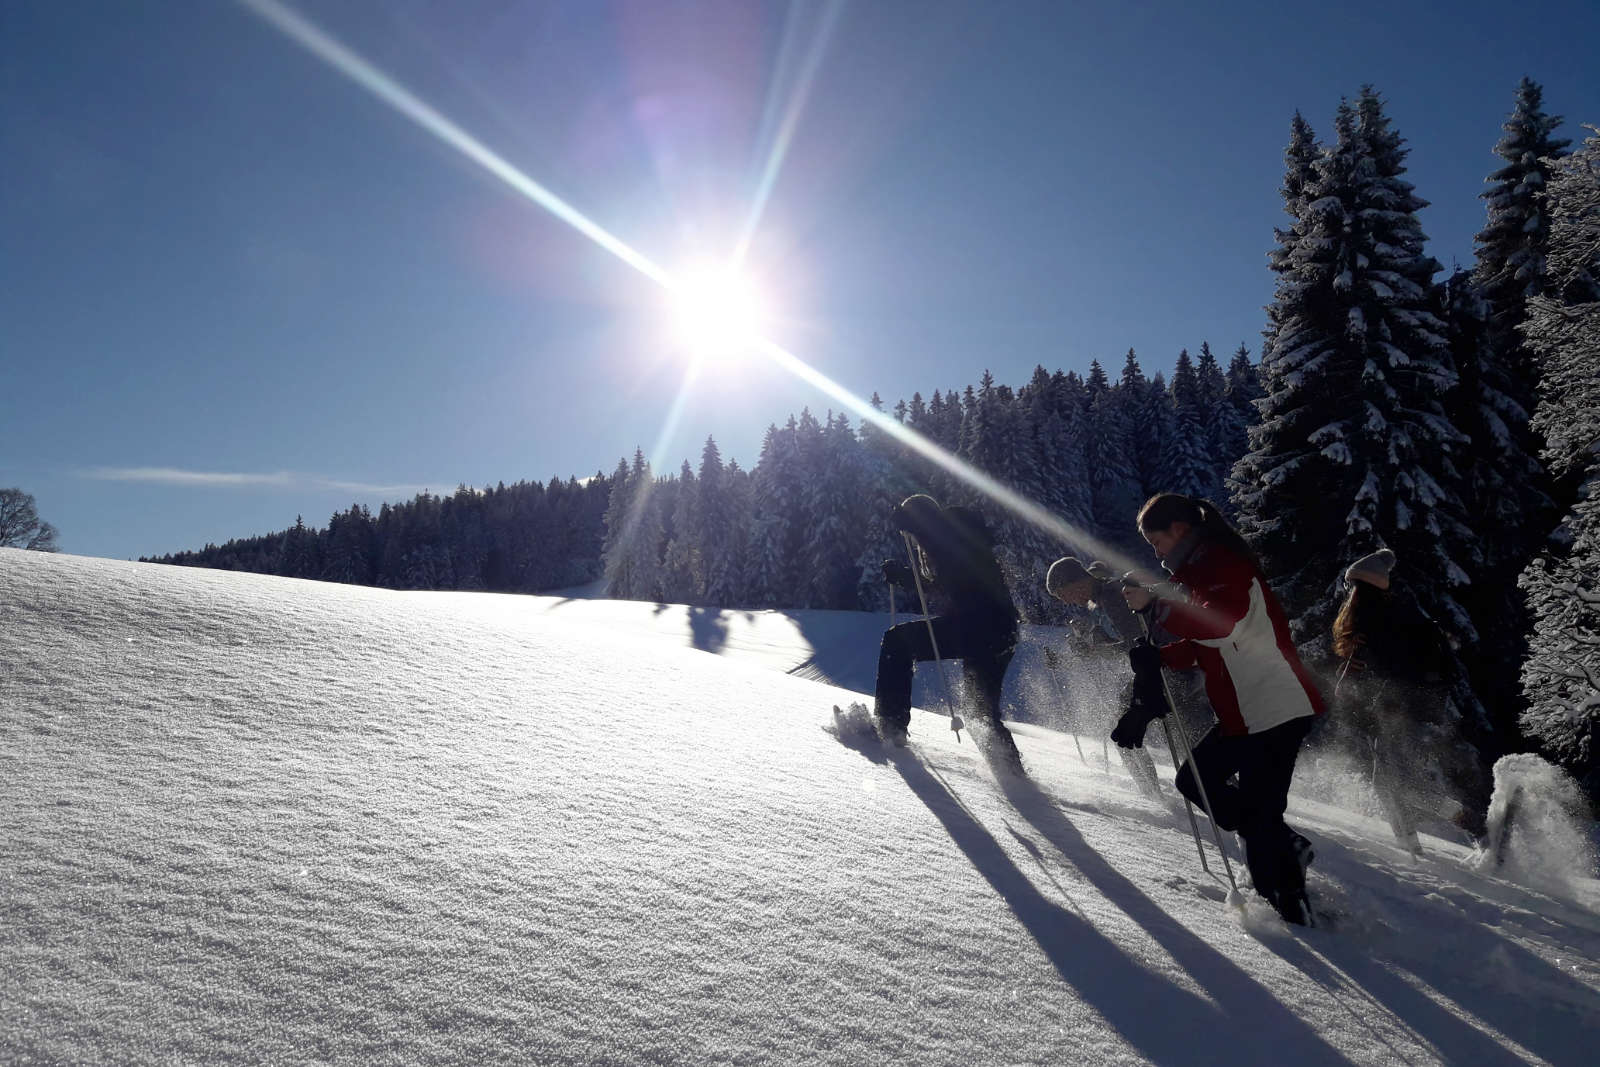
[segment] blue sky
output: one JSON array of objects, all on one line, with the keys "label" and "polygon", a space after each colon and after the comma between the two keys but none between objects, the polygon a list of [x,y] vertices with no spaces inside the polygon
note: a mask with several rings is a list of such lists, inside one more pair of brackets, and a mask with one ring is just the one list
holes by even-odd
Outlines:
[{"label": "blue sky", "polygon": [[[1324,135],[1339,99],[1373,82],[1405,138],[1434,256],[1469,264],[1494,143],[1520,76],[1535,77],[1570,138],[1600,118],[1600,82],[1591,69],[1600,9],[1589,3],[1283,5],[865,2],[843,3],[305,2],[292,8],[517,169],[668,271],[699,257],[725,255],[748,225],[763,171],[774,170],[747,259],[775,308],[774,339],[853,391],[895,399],[975,382],[984,369],[1019,385],[1035,365],[1083,370],[1097,357],[1114,372],[1132,346],[1149,372],[1169,369],[1180,347],[1258,348],[1287,124],[1296,107]],[[698,381],[664,434],[684,374],[659,287],[238,4],[11,0],[0,13],[0,483],[31,491],[68,552],[124,558],[197,547],[419,492],[607,470],[638,444],[672,470],[714,433],[724,453],[751,467],[767,423],[838,405],[778,367],[754,364]]]}]

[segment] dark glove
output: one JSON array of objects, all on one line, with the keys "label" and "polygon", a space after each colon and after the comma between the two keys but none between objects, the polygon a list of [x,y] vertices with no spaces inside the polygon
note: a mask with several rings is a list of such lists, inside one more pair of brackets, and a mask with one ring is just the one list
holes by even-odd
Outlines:
[{"label": "dark glove", "polygon": [[1146,709],[1136,700],[1122,716],[1110,734],[1110,740],[1120,747],[1126,749],[1139,748],[1143,746],[1144,735],[1149,724],[1155,716],[1148,714]]},{"label": "dark glove", "polygon": [[1162,666],[1161,652],[1146,638],[1140,638],[1130,646],[1128,655],[1130,663],[1136,678],[1159,676]]},{"label": "dark glove", "polygon": [[1174,709],[1166,700],[1166,687],[1162,682],[1162,672],[1158,669],[1135,674],[1127,709],[1117,721],[1117,728],[1110,730],[1110,738],[1125,749],[1138,749],[1144,745],[1144,730],[1154,721]]},{"label": "dark glove", "polygon": [[906,562],[890,558],[883,561],[881,567],[883,577],[886,582],[905,588],[911,588],[914,579],[909,566]]}]

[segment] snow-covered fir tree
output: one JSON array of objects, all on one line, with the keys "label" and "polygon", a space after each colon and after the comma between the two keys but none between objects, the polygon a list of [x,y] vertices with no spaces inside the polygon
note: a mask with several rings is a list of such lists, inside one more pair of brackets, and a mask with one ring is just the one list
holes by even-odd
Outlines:
[{"label": "snow-covered fir tree", "polygon": [[1083,380],[1075,373],[1057,371],[1051,375],[1051,406],[1053,419],[1059,420],[1059,430],[1054,429],[1048,419],[1043,434],[1049,439],[1045,445],[1048,458],[1046,478],[1050,489],[1050,506],[1052,511],[1074,527],[1086,531],[1092,530],[1093,501],[1086,463],[1086,417]]},{"label": "snow-covered fir tree", "polygon": [[1156,372],[1146,384],[1134,426],[1139,428],[1140,435],[1157,445],[1159,460],[1149,473],[1141,488],[1141,495],[1146,499],[1165,490],[1171,480],[1168,464],[1169,456],[1177,432],[1176,411],[1168,383],[1162,372]]},{"label": "snow-covered fir tree", "polygon": [[1217,459],[1210,454],[1209,424],[1197,374],[1187,349],[1182,349],[1177,359],[1170,387],[1171,401],[1173,409],[1172,428],[1162,466],[1164,481],[1159,491],[1209,498],[1212,472]]},{"label": "snow-covered fir tree", "polygon": [[1457,596],[1476,560],[1473,536],[1454,488],[1460,479],[1453,463],[1465,440],[1444,414],[1443,399],[1456,380],[1442,323],[1433,310],[1432,278],[1440,267],[1426,252],[1416,212],[1426,205],[1403,177],[1406,149],[1384,113],[1379,95],[1367,86],[1353,106],[1342,102],[1336,117],[1336,143],[1317,159],[1309,181],[1303,177],[1308,128],[1298,116],[1292,130],[1284,192],[1286,208],[1300,213],[1271,259],[1278,279],[1260,372],[1265,393],[1259,422],[1249,433],[1250,451],[1234,468],[1232,482],[1241,528],[1262,555],[1264,566],[1290,613],[1298,640],[1323,643],[1338,604],[1340,576],[1346,564],[1380,546],[1392,547],[1402,562],[1399,574],[1422,606],[1458,640],[1471,641],[1474,630]]},{"label": "snow-covered fir tree", "polygon": [[663,494],[662,508],[668,520],[665,533],[666,547],[663,562],[662,585],[663,599],[671,603],[697,604],[701,602],[703,586],[702,529],[699,517],[700,502],[697,481],[689,461],[685,459],[671,491]]},{"label": "snow-covered fir tree", "polygon": [[[1525,320],[1527,300],[1544,293],[1550,222],[1543,198],[1553,165],[1571,142],[1552,136],[1561,119],[1543,113],[1541,87],[1524,77],[1517,90],[1515,106],[1495,151],[1505,164],[1488,177],[1486,227],[1476,236],[1477,262],[1471,285],[1464,279],[1452,279],[1448,304],[1461,382],[1451,415],[1472,440],[1463,463],[1468,508],[1480,523],[1486,552],[1481,582],[1498,586],[1506,584],[1537,550],[1555,516],[1548,478],[1537,458],[1543,444],[1530,425],[1539,370],[1517,327]],[[1478,615],[1491,620],[1499,613],[1497,604],[1486,604]]]},{"label": "snow-covered fir tree", "polygon": [[794,606],[800,592],[800,551],[803,533],[800,460],[798,449],[798,423],[792,416],[784,428],[769,426],[756,467],[751,476],[752,518],[748,556],[746,602],[756,607]]},{"label": "snow-covered fir tree", "polygon": [[[1324,152],[1310,125],[1297,110],[1291,121],[1290,138],[1284,154],[1285,174],[1280,193],[1284,201],[1284,210],[1291,220],[1289,227],[1274,229],[1276,244],[1267,256],[1271,269],[1281,275],[1292,270],[1290,262],[1304,237],[1306,224],[1310,219],[1308,196],[1317,178],[1316,167]],[[1269,350],[1279,328],[1279,318],[1283,311],[1276,301],[1267,307],[1268,325],[1264,332]]]},{"label": "snow-covered fir tree", "polygon": [[1220,426],[1218,437],[1221,442],[1221,459],[1224,472],[1222,496],[1214,500],[1227,510],[1232,519],[1235,515],[1229,483],[1233,464],[1249,450],[1248,430],[1260,419],[1255,404],[1263,395],[1256,367],[1249,357],[1249,349],[1242,342],[1233,355],[1227,368],[1223,408],[1218,415]]},{"label": "snow-covered fir tree", "polygon": [[1534,426],[1546,439],[1545,459],[1562,494],[1573,499],[1549,548],[1522,576],[1534,622],[1522,678],[1527,704],[1522,720],[1525,734],[1584,784],[1592,798],[1600,799],[1600,129],[1594,127],[1581,149],[1552,168],[1545,205],[1550,221],[1545,293],[1528,297],[1523,336],[1542,364]]},{"label": "snow-covered fir tree", "polygon": [[[630,519],[635,488],[631,482],[630,471],[627,461],[622,459],[611,478],[611,493],[603,520],[604,532],[602,543],[603,574],[609,596],[618,599],[629,599],[632,594],[632,557],[626,550],[631,531]],[[642,461],[642,448],[636,450],[636,454]]]},{"label": "snow-covered fir tree", "polygon": [[662,559],[664,524],[655,478],[641,448],[637,448],[632,465],[620,464],[604,520],[606,531],[603,547],[608,594],[617,599],[657,600],[662,596]]},{"label": "snow-covered fir tree", "polygon": [[1226,390],[1226,381],[1219,365],[1207,342],[1202,341],[1200,353],[1195,362],[1196,389],[1205,427],[1204,452],[1207,472],[1204,497],[1220,504],[1226,495],[1225,481],[1237,456],[1226,451],[1227,433],[1224,398]]},{"label": "snow-covered fir tree", "polygon": [[718,607],[732,607],[738,602],[740,576],[737,569],[748,533],[739,516],[734,495],[715,440],[709,435],[703,448],[698,476],[699,498],[695,533],[703,570],[703,603]]},{"label": "snow-covered fir tree", "polygon": [[818,444],[818,452],[807,484],[805,509],[808,522],[804,552],[809,590],[804,602],[816,607],[836,609],[856,608],[859,578],[857,545],[865,518],[862,495],[862,458],[860,442],[846,416],[829,413]]},{"label": "snow-covered fir tree", "polygon": [[1094,360],[1085,384],[1089,399],[1086,423],[1086,467],[1092,496],[1096,536],[1113,546],[1133,550],[1138,537],[1135,526],[1136,513],[1144,498],[1130,443],[1130,431],[1120,399],[1114,392],[1099,362]]},{"label": "snow-covered fir tree", "polygon": [[1164,468],[1164,451],[1168,443],[1163,432],[1167,427],[1162,424],[1152,425],[1146,421],[1150,404],[1149,382],[1144,373],[1134,349],[1130,348],[1126,353],[1121,374],[1115,389],[1120,422],[1128,428],[1127,445],[1130,451],[1129,460],[1137,481],[1141,498],[1148,497],[1163,480]]},{"label": "snow-covered fir tree", "polygon": [[1563,120],[1544,112],[1541,86],[1524,77],[1516,90],[1514,109],[1502,127],[1504,132],[1494,151],[1505,164],[1486,178],[1489,188],[1481,194],[1487,209],[1487,222],[1475,239],[1478,257],[1474,274],[1488,308],[1491,346],[1506,364],[1512,400],[1531,412],[1538,377],[1517,329],[1526,317],[1526,301],[1545,292],[1546,252],[1552,225],[1543,199],[1553,166],[1572,142],[1553,136]]}]

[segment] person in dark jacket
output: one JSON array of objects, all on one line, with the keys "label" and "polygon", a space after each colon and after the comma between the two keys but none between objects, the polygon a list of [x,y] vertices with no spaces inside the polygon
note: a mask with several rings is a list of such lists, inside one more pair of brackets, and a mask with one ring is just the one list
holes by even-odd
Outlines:
[{"label": "person in dark jacket", "polygon": [[[1263,577],[1253,551],[1213,503],[1178,494],[1158,494],[1145,503],[1138,516],[1138,528],[1186,597],[1158,596],[1139,586],[1123,590],[1130,608],[1148,611],[1155,625],[1178,639],[1159,648],[1141,642],[1129,652],[1135,673],[1150,676],[1162,668],[1179,669],[1200,666],[1205,678],[1207,697],[1218,720],[1179,771],[1176,785],[1194,803],[1203,801],[1196,779],[1197,767],[1218,826],[1242,837],[1254,887],[1286,921],[1303,925],[1311,919],[1303,872],[1312,857],[1310,842],[1287,826],[1283,819],[1299,747],[1324,707],[1323,699],[1295,649],[1283,609]],[[1150,716],[1166,710],[1149,704],[1132,707],[1112,736],[1118,744],[1139,744]]]},{"label": "person in dark jacket", "polygon": [[919,582],[939,610],[936,617],[899,624],[886,631],[882,640],[877,672],[874,713],[884,737],[904,745],[909,721],[914,663],[939,658],[961,660],[968,693],[987,722],[992,739],[985,745],[992,760],[1019,772],[1022,765],[1015,741],[1000,717],[1000,689],[1017,644],[1018,615],[994,552],[992,535],[978,513],[963,507],[942,508],[931,496],[911,495],[894,509],[894,527],[910,536],[919,572],[914,574],[908,561],[885,560],[882,567],[886,581],[914,593]]},{"label": "person in dark jacket", "polygon": [[[1065,604],[1088,608],[1093,614],[1093,626],[1087,647],[1119,650],[1123,654],[1136,642],[1145,637],[1144,627],[1121,595],[1121,581],[1109,565],[1097,560],[1086,566],[1075,557],[1065,557],[1053,563],[1047,572],[1046,589],[1051,596]],[[1140,792],[1154,799],[1160,799],[1161,789],[1153,759],[1143,747],[1118,747],[1124,763]],[[1135,685],[1130,678],[1122,688],[1118,701],[1120,707],[1129,707]]]},{"label": "person in dark jacket", "polygon": [[1422,855],[1417,829],[1420,820],[1449,818],[1470,829],[1470,809],[1460,796],[1469,793],[1474,764],[1448,741],[1444,719],[1452,657],[1444,632],[1394,578],[1395,553],[1381,548],[1350,565],[1344,575],[1349,591],[1333,624],[1333,650],[1343,661],[1334,693],[1342,714],[1371,756],[1369,768],[1374,791],[1399,843],[1416,857]]}]

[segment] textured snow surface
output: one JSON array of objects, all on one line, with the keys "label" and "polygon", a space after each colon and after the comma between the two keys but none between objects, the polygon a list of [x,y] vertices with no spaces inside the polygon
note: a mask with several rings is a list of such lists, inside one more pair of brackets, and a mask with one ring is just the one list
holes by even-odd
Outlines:
[{"label": "textured snow surface", "polygon": [[835,732],[831,708],[862,697],[784,672],[820,654],[776,615],[730,625],[714,656],[687,609],[499,596],[405,594],[263,577],[0,550],[0,1063],[29,1063],[1041,1064],[1050,1063],[1584,1063],[1600,1039],[1600,890],[1589,880],[1558,897],[1475,871],[1463,845],[1425,837],[1426,859],[1414,864],[1377,823],[1297,796],[1290,818],[1317,842],[1312,894],[1332,913],[1330,927],[1292,933],[1258,903],[1241,915],[1223,903],[1226,886],[1200,870],[1182,807],[1144,802],[1099,739],[1019,726],[1031,781],[998,780],[940,717],[918,711],[906,751]]}]

